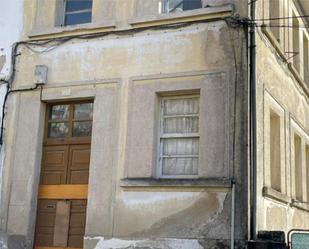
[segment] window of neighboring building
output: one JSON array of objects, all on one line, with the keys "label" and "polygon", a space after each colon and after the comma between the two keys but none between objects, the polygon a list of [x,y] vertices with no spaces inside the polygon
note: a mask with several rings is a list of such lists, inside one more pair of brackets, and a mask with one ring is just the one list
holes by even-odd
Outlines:
[{"label": "window of neighboring building", "polygon": [[309,71],[308,73],[309,67],[309,63],[308,56],[309,58],[308,43],[308,39],[305,33],[303,33],[303,75],[304,75],[303,77],[306,83],[307,82],[308,84],[309,80]]},{"label": "window of neighboring building", "polygon": [[292,50],[293,56],[293,64],[295,68],[298,72],[300,72],[300,68],[299,53],[299,41],[300,43],[299,34],[299,22],[294,12],[293,15],[293,19],[292,23],[293,29],[292,28],[293,36],[293,52]]},{"label": "window of neighboring building", "polygon": [[295,184],[295,196],[297,200],[302,201],[303,201],[303,195],[302,182],[303,184],[302,177],[302,163],[301,142],[301,138],[299,135],[295,134],[294,135],[294,164]]},{"label": "window of neighboring building", "polygon": [[162,10],[163,13],[170,13],[174,12],[190,10],[202,8],[202,0],[162,0],[163,5],[162,6],[163,9]]},{"label": "window of neighboring building", "polygon": [[193,177],[198,175],[199,155],[199,96],[192,96],[163,97],[161,100],[160,143],[159,166],[159,177],[168,178]]},{"label": "window of neighboring building", "polygon": [[280,116],[275,113],[275,112],[271,110],[270,113],[270,163],[271,183],[271,187],[276,190],[280,192],[281,192],[281,154],[280,123]]},{"label": "window of neighboring building", "polygon": [[306,177],[307,191],[307,202],[309,202],[309,143],[308,145],[307,143],[305,152],[306,160],[305,158],[306,162],[305,160],[306,164],[306,171],[307,173]]},{"label": "window of neighboring building", "polygon": [[90,23],[92,19],[92,0],[64,0],[64,20],[63,25],[67,26],[68,25],[73,25],[86,23]]},{"label": "window of neighboring building", "polygon": [[278,42],[280,43],[280,18],[280,4],[281,0],[269,0],[269,9],[270,25],[270,29],[273,34]]}]

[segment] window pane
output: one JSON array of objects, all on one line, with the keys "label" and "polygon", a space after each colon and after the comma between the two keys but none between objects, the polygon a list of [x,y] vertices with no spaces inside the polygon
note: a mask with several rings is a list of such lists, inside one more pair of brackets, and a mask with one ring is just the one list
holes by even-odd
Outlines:
[{"label": "window pane", "polygon": [[168,12],[173,12],[182,11],[183,9],[183,0],[169,0],[168,3]]},{"label": "window pane", "polygon": [[93,109],[93,103],[84,103],[82,104],[75,104],[74,107],[74,118],[75,120],[82,119],[92,119]]},{"label": "window pane", "polygon": [[58,123],[54,122],[50,123],[49,122],[48,131],[48,138],[63,138],[67,137],[68,131],[68,124],[65,122]]},{"label": "window pane", "polygon": [[82,13],[66,14],[65,21],[65,25],[72,25],[86,23],[90,23],[91,21],[91,12],[84,12]]},{"label": "window pane", "polygon": [[191,10],[195,9],[202,8],[202,1],[200,0],[167,0],[167,5],[168,5],[166,9],[169,11],[167,12],[176,12],[180,11]]},{"label": "window pane", "polygon": [[183,10],[191,10],[195,9],[202,8],[202,5],[201,0],[184,0],[183,3]]},{"label": "window pane", "polygon": [[163,132],[166,133],[197,133],[199,130],[199,118],[197,117],[178,117],[176,118],[165,118],[163,122]]},{"label": "window pane", "polygon": [[87,137],[91,136],[92,128],[92,122],[90,121],[84,121],[82,122],[74,122],[73,125],[73,137]]},{"label": "window pane", "polygon": [[49,119],[52,120],[64,120],[68,119],[69,113],[69,105],[56,105],[52,106],[50,111],[50,115]]},{"label": "window pane", "polygon": [[168,99],[164,100],[164,115],[173,115],[192,114],[198,114],[199,112],[199,98],[195,97],[195,98],[172,99]]},{"label": "window pane", "polygon": [[162,174],[165,175],[197,175],[198,163],[198,158],[165,158],[163,159],[162,168]]},{"label": "window pane", "polygon": [[171,155],[198,155],[199,153],[199,139],[197,138],[169,138],[167,139],[163,139],[163,154],[164,156]]},{"label": "window pane", "polygon": [[69,11],[77,11],[81,10],[90,9],[92,8],[92,0],[67,0],[66,9],[67,13]]}]

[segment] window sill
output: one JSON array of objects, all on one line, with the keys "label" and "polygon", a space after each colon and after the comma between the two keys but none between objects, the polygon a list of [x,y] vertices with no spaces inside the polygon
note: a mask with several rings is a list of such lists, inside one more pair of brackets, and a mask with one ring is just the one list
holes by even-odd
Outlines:
[{"label": "window sill", "polygon": [[301,202],[297,200],[293,199],[292,198],[291,206],[302,210],[305,211],[309,211],[309,204],[307,203]]},{"label": "window sill", "polygon": [[206,188],[220,188],[226,189],[231,188],[232,182],[230,179],[211,178],[189,179],[164,179],[144,178],[127,178],[121,180],[120,186],[125,189],[148,188],[193,188],[197,189]]},{"label": "window sill", "polygon": [[106,22],[104,23],[91,23],[76,25],[67,26],[59,27],[54,27],[42,30],[36,29],[33,30],[28,33],[28,37],[31,39],[43,39],[58,38],[75,35],[94,34],[92,33],[106,32],[114,30],[116,26],[115,22]]},{"label": "window sill", "polygon": [[270,187],[264,187],[263,190],[263,196],[266,197],[276,200],[283,203],[287,204],[291,202],[291,198],[284,194]]},{"label": "window sill", "polygon": [[262,31],[268,39],[275,49],[277,53],[278,53],[285,63],[287,63],[289,69],[292,74],[302,88],[309,97],[309,85],[307,85],[305,81],[302,78],[291,62],[288,62],[288,59],[284,51],[283,51],[281,46],[271,31],[267,26],[262,26],[261,29]]},{"label": "window sill", "polygon": [[211,7],[205,8],[174,13],[168,13],[151,16],[138,17],[130,20],[129,22],[132,27],[137,28],[152,26],[166,25],[171,24],[187,22],[191,22],[203,20],[209,20],[222,19],[231,16],[233,13],[233,5],[225,5],[227,6],[215,7]]}]

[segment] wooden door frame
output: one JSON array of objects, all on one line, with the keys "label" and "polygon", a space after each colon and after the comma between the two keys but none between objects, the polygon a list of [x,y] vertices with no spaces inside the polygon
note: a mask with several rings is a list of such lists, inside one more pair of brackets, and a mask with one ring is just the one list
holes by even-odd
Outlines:
[{"label": "wooden door frame", "polygon": [[[46,106],[45,120],[44,131],[44,138],[42,146],[43,148],[46,146],[55,146],[68,145],[66,146],[87,144],[91,145],[91,137],[72,137],[72,129],[74,120],[73,116],[74,110],[73,108],[74,104],[93,103],[93,99],[86,99],[88,100],[74,101],[68,101],[47,103]],[[88,200],[88,184],[67,184],[49,185],[39,184],[37,199],[57,200],[62,199],[79,200],[83,199],[84,200]],[[52,139],[48,138],[48,128],[50,111],[52,105],[69,105],[69,109],[68,126],[70,136],[67,138]],[[80,249],[82,248],[64,247],[57,247],[35,246],[35,238],[34,240],[34,249]],[[42,169],[43,160],[41,163],[41,167]],[[35,218],[37,220],[37,213]],[[93,122],[93,119],[90,120]],[[41,176],[40,179],[41,182]]]}]

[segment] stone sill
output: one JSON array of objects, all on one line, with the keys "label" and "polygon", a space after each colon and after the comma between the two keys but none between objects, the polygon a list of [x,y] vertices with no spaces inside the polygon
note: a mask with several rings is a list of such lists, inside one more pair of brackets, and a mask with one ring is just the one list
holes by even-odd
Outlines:
[{"label": "stone sill", "polygon": [[226,188],[231,188],[232,184],[232,179],[209,178],[189,179],[166,179],[144,178],[126,178],[121,180],[120,185],[123,188],[223,188],[228,189]]},{"label": "stone sill", "polygon": [[291,206],[305,211],[309,211],[309,204],[307,203],[301,202],[297,200],[293,199],[292,198]]},{"label": "stone sill", "polygon": [[133,19],[129,20],[129,24],[130,24],[132,28],[122,29],[117,28],[115,21],[110,21],[102,23],[91,23],[76,25],[59,27],[55,27],[47,28],[43,30],[39,29],[35,29],[31,31],[27,34],[30,40],[42,40],[49,39],[66,37],[71,36],[92,34],[115,31],[122,31],[129,30],[133,28],[139,28],[156,26],[180,23],[186,22],[218,20],[227,17],[231,16],[233,13],[233,5],[226,5],[219,7],[209,7],[201,9],[187,11],[176,13],[160,14],[152,16],[147,16]]},{"label": "stone sill", "polygon": [[160,14],[151,16],[137,17],[129,21],[130,25],[135,28],[147,27],[164,25],[180,23],[187,22],[191,22],[205,20],[211,20],[222,19],[231,16],[233,13],[233,6],[229,4],[229,5],[218,7],[209,7],[201,9],[185,11],[176,13],[172,13]]},{"label": "stone sill", "polygon": [[291,62],[288,62],[288,59],[283,50],[281,46],[271,31],[267,26],[262,26],[261,29],[262,31],[268,39],[282,59],[287,65],[292,74],[299,84],[306,94],[309,96],[309,86],[302,78]]},{"label": "stone sill", "polygon": [[105,32],[113,31],[116,27],[116,26],[115,22],[106,22],[104,23],[91,23],[76,25],[57,27],[48,28],[43,30],[35,29],[31,31],[27,34],[30,39],[40,40],[45,39],[58,38],[75,35],[81,35],[98,33]]},{"label": "stone sill", "polygon": [[263,187],[263,195],[264,197],[268,197],[270,198],[286,204],[290,203],[291,202],[291,198],[284,194],[270,187]]}]

